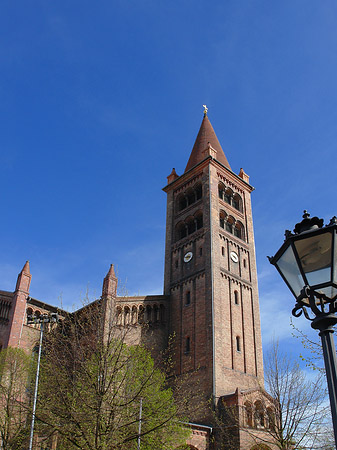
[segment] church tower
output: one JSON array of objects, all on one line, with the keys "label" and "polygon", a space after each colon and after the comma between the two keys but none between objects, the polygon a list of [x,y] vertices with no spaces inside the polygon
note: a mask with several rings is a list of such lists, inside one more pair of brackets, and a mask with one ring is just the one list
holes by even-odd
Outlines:
[{"label": "church tower", "polygon": [[[215,403],[221,397],[235,392],[237,388],[243,390],[263,388],[263,368],[254,238],[250,195],[253,189],[249,182],[249,176],[241,169],[238,175],[233,172],[208,118],[206,106],[203,120],[184,173],[179,177],[174,169],[168,177],[168,185],[163,189],[167,194],[167,215],[165,261],[164,294],[170,297],[170,332],[174,333],[176,345],[175,357],[175,369],[177,375],[189,372],[198,379],[198,384],[207,399],[213,398]],[[203,420],[201,415],[194,420]]]}]

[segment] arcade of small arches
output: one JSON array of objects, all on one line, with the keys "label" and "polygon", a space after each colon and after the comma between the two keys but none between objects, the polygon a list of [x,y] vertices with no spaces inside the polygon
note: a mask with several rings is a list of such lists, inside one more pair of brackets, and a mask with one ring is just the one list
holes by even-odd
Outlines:
[{"label": "arcade of small arches", "polygon": [[175,240],[177,241],[184,238],[198,230],[202,228],[203,226],[203,215],[202,213],[199,209],[192,217],[192,215],[188,217],[183,221],[181,221],[176,225],[175,230]]},{"label": "arcade of small arches", "polygon": [[202,184],[198,183],[192,187],[187,189],[184,193],[182,193],[177,196],[176,205],[177,211],[181,211],[185,209],[187,207],[193,204],[197,201],[202,198]]},{"label": "arcade of small arches", "polygon": [[245,240],[245,231],[244,226],[241,222],[237,220],[232,216],[227,214],[225,211],[221,210],[219,214],[219,223],[220,227],[224,229],[228,232],[232,234],[240,239]]},{"label": "arcade of small arches", "polygon": [[[26,316],[33,316],[38,319],[41,317],[39,316],[46,314],[46,312],[42,312],[39,310],[38,309],[34,310],[30,307],[29,306],[26,310]],[[40,324],[38,323],[30,323],[29,326],[35,328],[40,328]],[[46,327],[49,329],[51,329],[52,324],[50,323],[46,323],[45,326]],[[63,318],[59,318],[58,321],[61,322]]]},{"label": "arcade of small arches", "polygon": [[259,428],[272,429],[275,425],[275,412],[274,408],[270,406],[266,408],[261,400],[258,400],[253,403],[248,401],[244,402],[244,421],[246,426],[253,428]]},{"label": "arcade of small arches", "polygon": [[[33,310],[33,308],[29,307],[28,307],[26,311],[27,316],[34,316],[38,319],[43,313],[39,310]],[[34,324],[30,324],[28,325],[34,328],[40,328],[40,324],[38,323]]]},{"label": "arcade of small arches", "polygon": [[237,193],[234,193],[232,189],[228,187],[227,187],[221,182],[219,182],[218,187],[218,192],[219,198],[241,212],[243,212],[243,204],[241,196]]},{"label": "arcade of small arches", "polygon": [[116,317],[117,325],[123,326],[127,325],[148,324],[159,324],[165,322],[165,306],[161,304],[159,305],[156,304],[152,305],[125,306],[124,307],[118,306],[116,308]]}]

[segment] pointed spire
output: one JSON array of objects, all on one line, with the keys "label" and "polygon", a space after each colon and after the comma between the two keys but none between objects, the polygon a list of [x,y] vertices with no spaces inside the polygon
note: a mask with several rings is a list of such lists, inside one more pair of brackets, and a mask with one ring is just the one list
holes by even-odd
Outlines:
[{"label": "pointed spire", "polygon": [[114,265],[112,264],[111,263],[110,268],[108,272],[106,277],[116,277],[114,269]]},{"label": "pointed spire", "polygon": [[116,275],[115,276],[114,266],[115,265],[111,264],[110,268],[105,278],[104,278],[102,290],[102,297],[116,297],[117,293],[117,285],[118,281]]},{"label": "pointed spire", "polygon": [[29,289],[31,280],[29,261],[26,261],[26,262],[18,276],[16,286],[16,291],[20,290],[29,293]]},{"label": "pointed spire", "polygon": [[175,170],[175,168],[173,168],[171,173],[167,178],[168,184],[169,184],[175,180],[177,177],[178,179],[178,176]]},{"label": "pointed spire", "polygon": [[27,260],[21,272],[22,273],[24,273],[28,275],[30,274],[30,268],[29,261]]},{"label": "pointed spire", "polygon": [[205,152],[208,148],[212,148],[215,152],[215,159],[228,168],[231,169],[231,168],[225,155],[220,144],[212,126],[208,118],[207,113],[208,108],[204,104],[204,114],[202,122],[188,162],[184,172],[186,172],[206,158]]}]

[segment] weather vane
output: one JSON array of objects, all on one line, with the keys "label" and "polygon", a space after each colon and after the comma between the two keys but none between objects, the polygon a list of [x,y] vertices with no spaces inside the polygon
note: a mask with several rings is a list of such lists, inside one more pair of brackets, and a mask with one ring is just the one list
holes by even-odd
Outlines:
[{"label": "weather vane", "polygon": [[203,105],[204,111],[204,115],[208,115],[207,114],[208,109],[206,105]]}]

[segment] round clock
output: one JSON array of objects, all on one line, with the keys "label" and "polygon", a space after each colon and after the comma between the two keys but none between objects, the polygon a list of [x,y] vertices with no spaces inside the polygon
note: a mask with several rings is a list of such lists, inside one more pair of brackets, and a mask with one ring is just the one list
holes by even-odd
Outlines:
[{"label": "round clock", "polygon": [[193,257],[193,253],[191,252],[187,252],[184,256],[184,262],[186,263],[190,261],[191,261],[192,257]]},{"label": "round clock", "polygon": [[239,260],[238,255],[235,251],[231,251],[230,253],[230,257],[231,259],[234,263],[238,263]]}]

